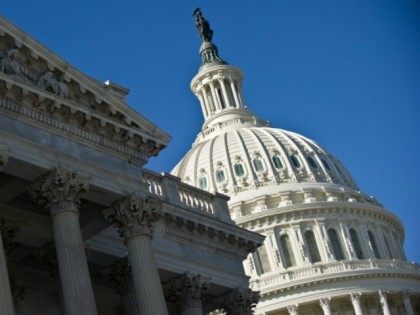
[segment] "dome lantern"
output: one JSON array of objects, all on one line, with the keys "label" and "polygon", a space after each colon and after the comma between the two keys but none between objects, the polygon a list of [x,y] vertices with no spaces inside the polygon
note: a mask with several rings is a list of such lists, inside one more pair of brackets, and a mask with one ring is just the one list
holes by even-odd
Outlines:
[{"label": "dome lantern", "polygon": [[[242,85],[243,75],[241,70],[228,64],[219,57],[217,46],[212,42],[213,32],[208,21],[203,16],[201,11],[198,7],[193,13],[198,33],[202,39],[202,43],[200,47],[200,52],[202,63],[196,76],[192,79],[190,87],[199,100],[201,105],[205,121],[203,127],[203,132],[217,129],[220,129],[221,124],[250,123],[255,126],[257,123],[265,124],[252,115],[246,108],[242,92]],[[206,138],[214,136],[214,132],[206,132]]]}]

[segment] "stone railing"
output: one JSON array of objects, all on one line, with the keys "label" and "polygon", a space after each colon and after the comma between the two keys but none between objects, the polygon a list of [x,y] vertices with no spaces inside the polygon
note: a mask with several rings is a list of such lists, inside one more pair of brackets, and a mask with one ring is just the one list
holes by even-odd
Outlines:
[{"label": "stone railing", "polygon": [[187,208],[195,211],[204,212],[215,216],[225,222],[232,223],[227,202],[229,198],[220,194],[212,194],[194,187],[188,185],[181,182],[179,178],[168,174],[158,174],[148,170],[143,170],[143,181],[148,184],[150,193],[158,197],[167,201],[172,204]]},{"label": "stone railing", "polygon": [[282,289],[282,287],[288,287],[295,284],[307,281],[320,280],[336,274],[345,275],[356,275],[362,273],[371,273],[377,271],[381,273],[386,272],[409,273],[420,277],[420,266],[419,264],[398,260],[382,260],[371,259],[367,260],[358,260],[334,262],[291,269],[268,273],[257,278],[251,279],[250,283],[251,289],[263,292],[267,292],[274,290]]}]

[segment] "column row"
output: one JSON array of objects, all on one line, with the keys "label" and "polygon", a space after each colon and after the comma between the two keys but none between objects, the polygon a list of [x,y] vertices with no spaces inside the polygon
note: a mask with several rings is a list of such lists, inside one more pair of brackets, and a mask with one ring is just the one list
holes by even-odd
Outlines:
[{"label": "column row", "polygon": [[[363,310],[361,298],[362,294],[357,292],[351,292],[349,298],[351,302],[355,315],[364,315]],[[387,315],[391,315],[391,311],[388,303],[387,294],[385,290],[379,290],[377,294],[379,299],[382,314]],[[324,315],[332,315],[331,298],[327,297],[319,300],[319,304],[322,310]],[[405,310],[407,315],[415,315],[412,307],[409,293],[405,290],[402,294],[402,297]],[[299,315],[299,304],[293,304],[288,306],[287,305],[287,310],[290,315]]]},{"label": "column row", "polygon": [[298,265],[311,264],[319,262],[329,262],[338,261],[346,259],[393,259],[395,258],[404,259],[404,255],[401,252],[401,244],[397,244],[395,238],[380,229],[363,225],[355,226],[350,226],[341,222],[336,225],[327,225],[323,222],[316,222],[316,225],[306,226],[303,227],[298,224],[289,226],[284,228],[278,227],[275,229],[265,230],[266,239],[264,245],[259,248],[257,252],[250,256],[248,260],[248,273],[252,275],[258,275],[275,270],[283,270]]},{"label": "column row", "polygon": [[238,86],[234,79],[230,78],[223,78],[212,79],[195,92],[200,101],[202,108],[203,114],[205,118],[215,113],[224,109],[235,108],[240,108],[244,107],[244,103],[242,95]]}]

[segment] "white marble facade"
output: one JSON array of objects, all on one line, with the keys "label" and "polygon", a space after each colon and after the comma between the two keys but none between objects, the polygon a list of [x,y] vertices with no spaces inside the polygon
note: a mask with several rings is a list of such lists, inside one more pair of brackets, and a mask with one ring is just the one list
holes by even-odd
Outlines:
[{"label": "white marble facade", "polygon": [[197,75],[191,80],[191,89],[198,99],[203,110],[204,124],[191,149],[171,172],[184,182],[208,191],[230,195],[229,207],[231,216],[239,226],[266,236],[264,243],[255,253],[249,255],[244,264],[247,273],[251,278],[251,289],[260,292],[261,297],[255,313],[268,315],[281,314],[411,314],[420,313],[420,265],[406,261],[403,248],[404,230],[401,221],[378,201],[362,192],[340,161],[314,141],[296,133],[271,127],[248,110],[242,92],[242,72],[237,68],[229,65],[220,58],[216,46],[210,41],[204,40],[200,49],[202,63]]},{"label": "white marble facade", "polygon": [[125,98],[128,90],[110,81],[103,84],[86,76],[5,19],[0,18],[0,315],[45,315],[143,314],[147,315],[182,314],[201,314],[217,310],[232,314],[250,314],[259,296],[248,288],[249,278],[245,275],[242,263],[263,241],[263,236],[236,226],[230,217],[226,196],[207,192],[188,185],[170,174],[157,174],[147,170],[142,166],[168,144],[171,137],[127,105]]}]

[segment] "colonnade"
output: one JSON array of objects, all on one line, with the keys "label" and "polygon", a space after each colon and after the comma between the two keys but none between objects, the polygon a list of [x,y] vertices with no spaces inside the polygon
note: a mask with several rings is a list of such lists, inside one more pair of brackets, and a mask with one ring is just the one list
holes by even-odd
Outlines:
[{"label": "colonnade", "polygon": [[[79,221],[79,207],[88,190],[87,181],[74,172],[61,169],[57,169],[40,178],[30,186],[29,191],[33,199],[48,210],[52,223],[62,297],[63,309],[67,315],[93,315],[98,314]],[[152,246],[152,240],[153,226],[158,217],[161,203],[135,195],[131,195],[114,203],[112,207],[105,211],[105,218],[112,224],[116,226],[128,249],[129,274],[125,275],[128,282],[122,295],[123,307],[126,315],[146,314],[145,315],[168,314],[164,291],[160,278]],[[175,301],[182,315],[202,315],[202,295],[207,287],[198,275],[193,276],[186,274],[176,278],[173,283],[177,289]],[[2,238],[0,236],[0,314],[9,315],[14,315],[14,308]],[[0,156],[1,168],[7,162]]]},{"label": "colonnade", "polygon": [[[330,223],[326,224],[323,220],[317,221],[313,224],[309,225],[301,224],[291,224],[286,227],[280,226],[269,229],[264,229],[263,234],[267,236],[263,245],[260,247],[259,252],[249,256],[247,270],[248,274],[255,276],[260,275],[269,271],[283,271],[290,267],[298,265],[304,266],[312,263],[311,258],[311,250],[319,252],[320,262],[326,263],[338,261],[346,259],[350,260],[361,259],[404,259],[403,251],[400,242],[388,232],[387,232],[375,225],[368,228],[365,224],[349,225],[344,221],[336,224]],[[313,233],[315,242],[309,244],[305,236],[306,231]],[[282,236],[286,236],[291,248],[285,248],[281,241]],[[329,231],[334,230],[336,239],[331,239]],[[373,240],[369,239],[368,232],[372,234]],[[266,258],[260,257],[261,251]],[[287,261],[293,261],[292,265]],[[376,245],[377,254],[374,249]],[[352,239],[351,233],[354,234]]]},{"label": "colonnade", "polygon": [[[348,296],[352,306],[355,315],[361,315],[365,314],[363,311],[362,303],[361,299],[362,295],[360,292],[351,292],[349,296]],[[381,310],[383,315],[391,315],[391,311],[388,300],[387,293],[385,290],[380,290],[376,293],[379,300]],[[409,293],[406,291],[402,291],[401,295],[403,302],[405,311],[407,315],[414,315],[414,311],[411,302]],[[324,315],[332,315],[332,307],[331,305],[332,299],[329,297],[319,299],[319,304],[322,310]],[[299,304],[294,304],[287,306],[288,315],[299,315]],[[342,296],[339,297],[342,298]]]},{"label": "colonnade", "polygon": [[224,109],[233,108],[243,108],[244,104],[243,97],[239,89],[235,80],[231,77],[219,77],[214,78],[210,79],[206,83],[201,85],[195,92],[196,95],[199,99],[202,109],[204,117],[206,118],[216,112],[220,111]]}]

